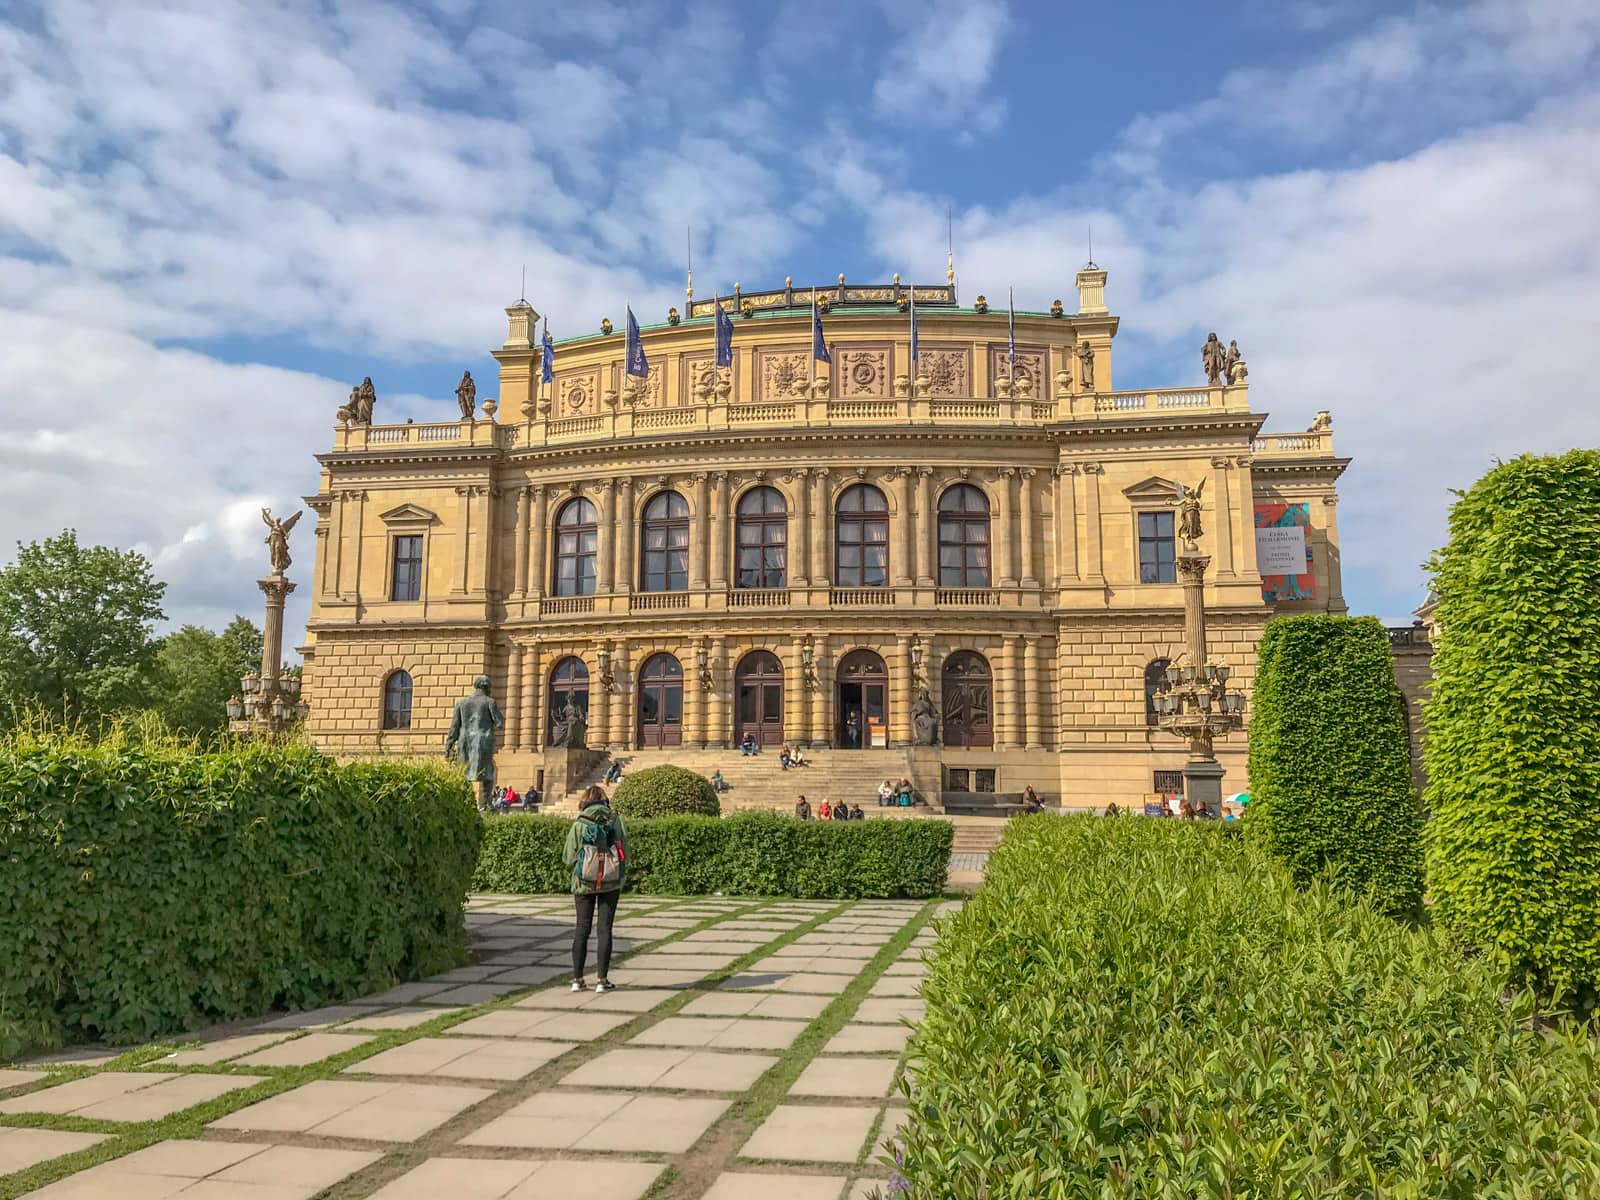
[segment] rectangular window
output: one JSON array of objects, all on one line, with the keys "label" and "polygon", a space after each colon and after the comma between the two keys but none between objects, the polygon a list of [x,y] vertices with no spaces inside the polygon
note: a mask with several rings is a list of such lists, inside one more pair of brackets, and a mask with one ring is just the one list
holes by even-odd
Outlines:
[{"label": "rectangular window", "polygon": [[1154,781],[1153,791],[1158,794],[1165,795],[1181,795],[1184,791],[1184,782],[1182,770],[1156,770],[1154,774]]},{"label": "rectangular window", "polygon": [[986,769],[980,768],[974,770],[974,791],[982,793],[995,793],[997,784],[997,770],[992,768]]},{"label": "rectangular window", "polygon": [[1170,511],[1137,513],[1140,583],[1170,583],[1176,581],[1174,524],[1174,514]]},{"label": "rectangular window", "polygon": [[947,768],[945,790],[952,792],[967,792],[970,788],[969,770],[957,768]]},{"label": "rectangular window", "polygon": [[397,536],[393,543],[393,576],[391,599],[397,601],[415,601],[420,599],[422,579],[422,536]]}]

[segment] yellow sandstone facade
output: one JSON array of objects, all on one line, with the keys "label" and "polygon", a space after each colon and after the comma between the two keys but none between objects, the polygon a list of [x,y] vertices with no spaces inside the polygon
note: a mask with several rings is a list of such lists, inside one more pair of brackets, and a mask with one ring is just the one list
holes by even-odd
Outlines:
[{"label": "yellow sandstone facade", "polygon": [[[542,384],[537,315],[524,301],[508,309],[509,335],[499,350],[500,395],[460,421],[399,425],[341,422],[309,503],[318,516],[304,687],[314,741],[340,756],[438,755],[455,702],[484,673],[507,715],[498,773],[520,790],[540,776],[553,799],[598,765],[549,745],[568,698],[587,711],[589,746],[645,761],[711,761],[697,749],[734,746],[747,732],[763,745],[804,744],[829,771],[859,762],[858,776],[910,775],[923,794],[1033,788],[1073,805],[1138,804],[1172,784],[1186,748],[1155,727],[1147,706],[1147,670],[1182,650],[1181,589],[1172,569],[1176,488],[1202,486],[1211,656],[1231,666],[1248,697],[1262,624],[1277,611],[1343,611],[1335,483],[1348,461],[1335,456],[1326,413],[1305,433],[1265,435],[1241,364],[1211,384],[1118,392],[1105,271],[1079,271],[1077,312],[1016,313],[1013,373],[1006,310],[957,307],[954,287],[917,288],[918,364],[910,370],[908,291],[899,285],[819,289],[832,364],[813,364],[811,292],[792,288],[723,300],[733,313],[733,366],[716,368],[711,301],[690,301],[684,319],[642,331],[648,377],[625,374],[623,331],[558,342],[552,384]],[[1299,526],[1308,562],[1302,575],[1262,580],[1256,524]],[[1230,790],[1244,787],[1244,734],[1218,743]],[[827,792],[820,779],[786,777],[768,804]]]}]

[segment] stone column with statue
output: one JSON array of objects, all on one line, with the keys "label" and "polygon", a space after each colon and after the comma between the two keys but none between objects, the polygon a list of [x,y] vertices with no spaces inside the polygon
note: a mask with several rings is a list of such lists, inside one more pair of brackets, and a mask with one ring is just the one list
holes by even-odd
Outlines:
[{"label": "stone column with statue", "polygon": [[284,576],[292,561],[288,549],[289,536],[303,513],[297,512],[286,519],[277,519],[265,507],[260,513],[269,532],[264,540],[268,548],[271,574],[257,582],[266,599],[260,673],[248,675],[241,680],[242,696],[233,697],[225,704],[231,733],[245,737],[282,738],[306,715],[306,708],[299,700],[299,678],[281,674],[285,601],[297,586]]},{"label": "stone column with statue", "polygon": [[495,785],[495,769],[494,756],[498,733],[504,724],[504,717],[497,703],[490,694],[490,679],[480,675],[474,681],[474,693],[457,701],[445,745],[446,758],[465,765],[467,780],[472,783],[478,806],[486,809],[489,792]]}]

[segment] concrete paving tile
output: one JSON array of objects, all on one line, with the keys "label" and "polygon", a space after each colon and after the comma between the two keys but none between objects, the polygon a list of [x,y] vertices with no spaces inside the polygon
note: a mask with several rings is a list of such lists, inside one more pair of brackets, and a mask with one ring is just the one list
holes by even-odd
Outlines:
[{"label": "concrete paving tile", "polygon": [[450,1085],[341,1080],[319,1080],[268,1099],[214,1121],[209,1128],[273,1132],[291,1132],[392,1142],[409,1142],[492,1094],[483,1088]]},{"label": "concrete paving tile", "polygon": [[522,985],[507,983],[470,983],[457,986],[425,998],[424,1003],[457,1006],[475,1005],[521,989]]},{"label": "concrete paving tile", "polygon": [[47,1072],[26,1070],[0,1069],[0,1090],[35,1082],[46,1077]]},{"label": "concrete paving tile", "polygon": [[849,1057],[817,1057],[808,1064],[790,1090],[792,1096],[846,1097],[880,1099],[888,1095],[898,1066],[897,1058]]},{"label": "concrete paving tile", "polygon": [[683,1016],[746,1016],[767,1018],[811,1020],[820,1014],[833,1000],[831,996],[753,992],[717,992],[703,994],[679,1010]]},{"label": "concrete paving tile", "polygon": [[403,1006],[391,1009],[374,1011],[372,1015],[360,1017],[346,1025],[344,1029],[379,1030],[383,1031],[412,1028],[450,1013],[460,1011],[460,1007],[443,1007]]},{"label": "concrete paving tile", "polygon": [[836,995],[844,990],[852,980],[851,976],[804,973],[770,972],[744,972],[731,976],[719,986],[731,990],[765,990],[825,995]]},{"label": "concrete paving tile", "polygon": [[570,975],[570,967],[564,969],[555,965],[527,965],[504,971],[494,975],[491,982],[495,984],[511,984],[519,986],[526,986],[542,984],[558,977]]},{"label": "concrete paving tile", "polygon": [[571,1048],[566,1042],[464,1037],[425,1037],[391,1048],[346,1069],[352,1074],[428,1076],[505,1081],[520,1079]]},{"label": "concrete paving tile", "polygon": [[738,1152],[742,1157],[787,1161],[855,1163],[879,1113],[878,1107],[844,1105],[813,1106],[779,1105]]},{"label": "concrete paving tile", "polygon": [[897,1023],[903,1019],[919,1021],[925,1013],[925,1002],[920,999],[906,998],[870,998],[862,1001],[853,1017],[853,1021],[868,1023]]},{"label": "concrete paving tile", "polygon": [[245,1034],[221,1038],[192,1049],[175,1052],[161,1059],[160,1063],[180,1066],[209,1065],[230,1060],[281,1042],[292,1036],[292,1031],[283,1030],[266,1033]]},{"label": "concrete paving tile", "polygon": [[22,1059],[12,1065],[16,1066],[51,1065],[101,1066],[124,1053],[127,1047],[118,1048],[90,1045],[79,1046]]},{"label": "concrete paving tile", "polygon": [[737,953],[705,953],[683,954],[658,951],[631,958],[626,965],[630,971],[645,970],[677,970],[703,973],[725,967],[741,955]]},{"label": "concrete paving tile", "polygon": [[633,1098],[612,1116],[602,1121],[573,1144],[573,1149],[682,1153],[697,1141],[731,1104],[731,1100],[640,1096]]},{"label": "concrete paving tile", "polygon": [[157,1119],[230,1091],[253,1085],[261,1077],[229,1075],[186,1075],[151,1072],[104,1072],[0,1102],[0,1112],[14,1113],[31,1112],[81,1116],[107,1120],[126,1121]]},{"label": "concrete paving tile", "polygon": [[504,1160],[442,1157],[429,1160],[374,1193],[371,1200],[436,1200],[447,1195],[452,1200],[542,1200],[575,1196],[594,1196],[612,1200],[639,1200],[665,1168],[660,1164],[594,1161]]},{"label": "concrete paving tile", "polygon": [[620,988],[614,992],[602,994],[590,991],[574,993],[567,989],[550,989],[535,993],[513,1003],[513,1008],[544,1008],[570,1010],[576,1009],[638,1013],[647,1011],[680,994],[676,990],[644,988]]},{"label": "concrete paving tile", "polygon": [[869,997],[913,997],[919,995],[921,983],[919,978],[904,976],[882,976],[869,989]]},{"label": "concrete paving tile", "polygon": [[305,1200],[374,1161],[380,1156],[370,1152],[192,1141],[165,1142],[67,1178],[31,1195],[49,1200],[83,1200],[114,1195],[120,1200],[160,1200],[181,1196],[183,1200]]},{"label": "concrete paving tile", "polygon": [[772,1056],[683,1049],[649,1049],[625,1047],[607,1052],[584,1064],[559,1081],[561,1086],[588,1087],[653,1088],[737,1093],[746,1090],[779,1060]]},{"label": "concrete paving tile", "polygon": [[370,1010],[364,1005],[349,1004],[330,1006],[314,1010],[292,1013],[263,1023],[259,1028],[263,1030],[286,1029],[293,1030],[323,1028],[354,1017],[364,1015]]},{"label": "concrete paving tile", "polygon": [[482,1037],[527,1038],[532,1037],[562,1041],[586,1042],[602,1036],[614,1029],[635,1019],[635,1014],[611,1012],[545,1010],[522,1008],[509,1008],[490,1012],[468,1020],[451,1028],[449,1034]]},{"label": "concrete paving tile", "polygon": [[284,1067],[309,1065],[370,1042],[373,1038],[369,1035],[321,1032],[316,1032],[252,1053],[236,1060],[236,1065]]},{"label": "concrete paving tile", "polygon": [[822,1053],[830,1055],[868,1053],[872,1054],[899,1053],[904,1050],[911,1031],[905,1025],[856,1023],[844,1025],[825,1046]]},{"label": "concrete paving tile", "polygon": [[410,1004],[424,997],[431,996],[448,989],[450,985],[418,982],[402,983],[387,990],[361,998],[353,1003],[361,1005],[389,1006],[396,1004]]},{"label": "concrete paving tile", "polygon": [[824,943],[798,941],[778,948],[771,957],[805,959],[824,957],[854,962],[858,971],[861,964],[875,957],[879,947],[857,945],[837,946]]},{"label": "concrete paving tile", "polygon": [[376,1152],[282,1146],[267,1146],[263,1150],[212,1176],[207,1180],[224,1184],[289,1186],[307,1189],[307,1194],[315,1194],[378,1160],[382,1156]]},{"label": "concrete paving tile", "polygon": [[838,1200],[847,1182],[846,1177],[827,1175],[788,1175],[759,1172],[724,1172],[717,1179],[701,1200],[750,1200],[755,1197],[765,1200]]},{"label": "concrete paving tile", "polygon": [[835,933],[820,930],[801,935],[794,944],[801,944],[833,946],[868,946],[880,949],[889,939],[877,934]]},{"label": "concrete paving tile", "polygon": [[422,982],[429,983],[459,983],[480,981],[495,973],[494,968],[480,965],[473,965],[454,969],[425,978]]},{"label": "concrete paving tile", "polygon": [[770,956],[755,962],[746,968],[749,973],[777,972],[806,974],[825,974],[855,976],[860,974],[865,964],[858,960],[821,955],[811,957],[785,956]]},{"label": "concrete paving tile", "polygon": [[44,1129],[0,1128],[0,1176],[20,1171],[42,1162],[84,1149],[106,1139],[110,1135],[68,1132]]},{"label": "concrete paving tile", "polygon": [[704,1047],[718,1049],[782,1049],[788,1047],[806,1028],[806,1021],[750,1018],[710,1018],[674,1016],[661,1020],[628,1040],[630,1045],[648,1046],[652,1045]]},{"label": "concrete paving tile", "polygon": [[884,1112],[875,1137],[875,1148],[882,1149],[886,1143],[898,1140],[899,1135],[910,1119],[909,1109],[903,1105],[890,1105]]},{"label": "concrete paving tile", "polygon": [[885,968],[884,975],[894,977],[912,977],[921,978],[927,974],[927,964],[920,961],[897,960]]},{"label": "concrete paving tile", "polygon": [[670,1153],[685,1150],[726,1108],[729,1101],[635,1096],[621,1092],[605,1093],[562,1089],[534,1095],[462,1139],[462,1144],[534,1148],[648,1150]]},{"label": "concrete paving tile", "polygon": [[[700,970],[637,970],[624,962],[613,967],[611,979],[621,987],[634,988],[682,989],[696,986],[704,982],[707,972]],[[591,966],[589,979],[593,978]]]}]

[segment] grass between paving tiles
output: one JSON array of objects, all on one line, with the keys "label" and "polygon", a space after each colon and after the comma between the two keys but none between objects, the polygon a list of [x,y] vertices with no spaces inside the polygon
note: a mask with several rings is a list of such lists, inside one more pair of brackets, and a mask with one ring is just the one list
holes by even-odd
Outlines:
[{"label": "grass between paving tiles", "polygon": [[[47,1068],[47,1078],[0,1091],[0,1097],[16,1097],[98,1073],[148,1067],[176,1074],[227,1074],[264,1076],[260,1082],[154,1121],[127,1123],[52,1114],[0,1114],[0,1128],[33,1128],[110,1134],[104,1142],[0,1178],[0,1200],[11,1200],[60,1179],[162,1141],[199,1138],[207,1124],[238,1110],[306,1083],[338,1076],[342,1071],[381,1052],[426,1036],[433,1036],[474,1017],[513,1005],[516,1001],[566,979],[559,977],[481,1003],[446,1012],[416,1027],[374,1033],[369,1041],[313,1064],[295,1067],[254,1067],[226,1064],[164,1065],[159,1060],[193,1042],[156,1043],[135,1048],[101,1065]],[[653,952],[736,915],[759,910],[765,905],[741,908],[705,918],[670,935],[642,943],[615,957],[619,965],[633,955]],[[797,936],[837,909],[837,905],[814,921],[796,927],[789,935]],[[326,1029],[286,1030],[286,1041]],[[327,1029],[354,1032],[356,1017]],[[615,1030],[612,1035],[645,1027],[636,1021]],[[573,1063],[570,1051],[552,1062]],[[247,1134],[229,1133],[234,1140],[254,1140]],[[652,908],[664,914],[680,904]],[[279,1137],[281,1144],[293,1144],[293,1137]],[[703,898],[683,898],[687,906]],[[474,1108],[494,1102],[491,1095]],[[373,1016],[385,1010],[374,1006]]]}]

